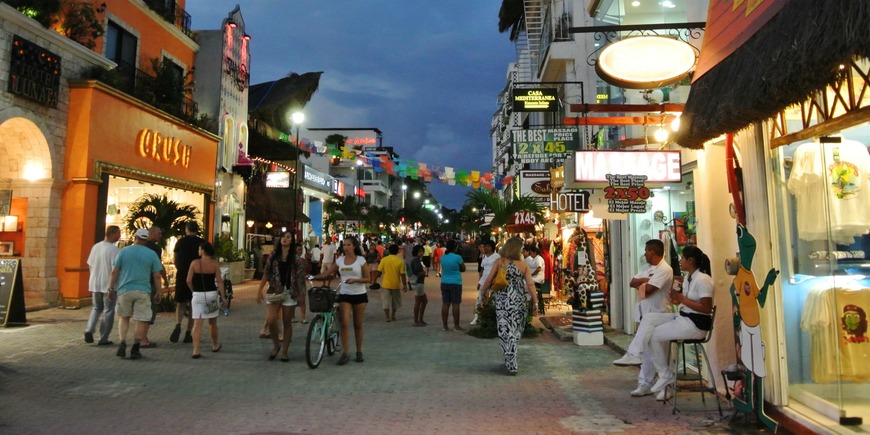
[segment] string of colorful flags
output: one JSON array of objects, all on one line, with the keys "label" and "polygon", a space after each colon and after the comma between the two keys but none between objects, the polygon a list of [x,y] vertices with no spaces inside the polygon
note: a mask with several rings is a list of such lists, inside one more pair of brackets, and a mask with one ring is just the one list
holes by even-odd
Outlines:
[{"label": "string of colorful flags", "polygon": [[371,166],[376,173],[382,172],[404,178],[409,177],[414,180],[422,180],[426,182],[441,182],[452,186],[455,185],[470,186],[474,188],[501,189],[510,184],[514,176],[504,176],[481,171],[432,166],[427,163],[396,158],[381,154],[368,153],[346,145],[340,148],[333,144],[325,144],[317,141],[311,142],[299,142],[300,149],[305,152],[351,160],[361,160],[365,166]]}]

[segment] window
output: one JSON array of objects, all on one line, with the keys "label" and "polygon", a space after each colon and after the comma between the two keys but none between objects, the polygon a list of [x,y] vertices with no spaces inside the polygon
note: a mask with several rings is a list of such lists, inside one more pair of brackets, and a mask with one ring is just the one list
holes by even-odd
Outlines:
[{"label": "window", "polygon": [[115,22],[109,21],[105,38],[105,56],[118,64],[118,70],[124,78],[122,89],[128,92],[132,90],[135,84],[136,68],[136,55],[138,40],[134,35],[124,29]]}]

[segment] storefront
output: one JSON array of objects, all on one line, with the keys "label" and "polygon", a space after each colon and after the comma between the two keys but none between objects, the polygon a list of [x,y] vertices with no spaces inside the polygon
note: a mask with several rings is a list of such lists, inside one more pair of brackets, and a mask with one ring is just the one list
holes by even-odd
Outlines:
[{"label": "storefront", "polygon": [[[870,4],[864,2],[769,1],[751,11],[744,7],[731,11],[711,5],[707,31],[720,36],[705,43],[699,67],[684,116],[688,126],[677,139],[680,145],[708,150],[712,145],[703,141],[733,130],[738,165],[731,165],[725,170],[742,182],[733,202],[737,217],[755,234],[757,250],[753,266],[760,284],[767,269],[776,268],[780,273],[760,309],[766,373],[763,394],[768,414],[788,431],[853,432],[870,417],[870,364],[870,339],[866,335],[866,314],[870,308],[870,216],[870,155],[866,146],[870,145],[870,61]],[[732,81],[748,69],[763,80]],[[713,29],[724,16],[729,31],[720,34]],[[705,58],[705,52],[719,54],[719,59]]]},{"label": "storefront", "polygon": [[[130,237],[124,230],[128,209],[146,194],[164,195],[176,203],[196,207],[197,219],[210,227],[202,229],[204,234],[212,234],[210,226],[213,204],[218,136],[193,127],[98,82],[82,81],[70,84],[70,116],[68,121],[67,152],[63,178],[68,181],[61,200],[61,213],[58,264],[61,296],[65,307],[85,306],[89,300],[87,258],[92,244],[103,239],[106,225],[119,225],[122,229],[122,240]],[[164,263],[171,263],[172,239],[165,248]]]},{"label": "storefront", "polygon": [[331,176],[305,164],[302,182],[302,189],[305,204],[304,213],[309,217],[310,221],[303,226],[303,234],[306,234],[305,241],[306,247],[309,249],[316,245],[322,245],[322,238],[324,235],[324,222],[323,215],[325,202],[333,199],[332,190],[335,179]]},{"label": "storefront", "polygon": [[80,78],[90,68],[110,68],[112,63],[68,38],[48,29],[4,3],[0,7],[0,40],[4,41],[0,51],[0,154],[0,223],[0,259],[17,258],[21,260],[26,309],[46,308],[57,303],[59,283],[56,271],[57,241],[62,236],[58,229],[61,221],[60,200],[65,184],[62,176],[66,150],[65,139],[69,97],[68,80]]}]

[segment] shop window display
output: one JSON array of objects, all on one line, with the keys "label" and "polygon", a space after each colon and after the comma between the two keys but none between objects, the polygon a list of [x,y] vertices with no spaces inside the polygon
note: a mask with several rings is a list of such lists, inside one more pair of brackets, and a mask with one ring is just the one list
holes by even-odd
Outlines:
[{"label": "shop window display", "polygon": [[870,190],[870,127],[866,125],[780,147],[772,152],[777,184],[775,188],[780,264],[783,275],[782,294],[790,397],[840,422],[870,416],[870,335],[867,330],[867,315],[870,309]]}]

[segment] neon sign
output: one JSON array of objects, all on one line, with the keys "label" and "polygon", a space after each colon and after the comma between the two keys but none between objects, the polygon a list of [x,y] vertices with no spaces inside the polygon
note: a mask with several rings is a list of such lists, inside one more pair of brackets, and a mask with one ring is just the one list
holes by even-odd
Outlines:
[{"label": "neon sign", "polygon": [[181,144],[181,140],[170,136],[161,136],[159,132],[153,132],[148,129],[141,129],[137,136],[136,143],[136,150],[139,155],[144,158],[151,158],[157,161],[187,168],[189,167],[192,149],[192,146]]}]

